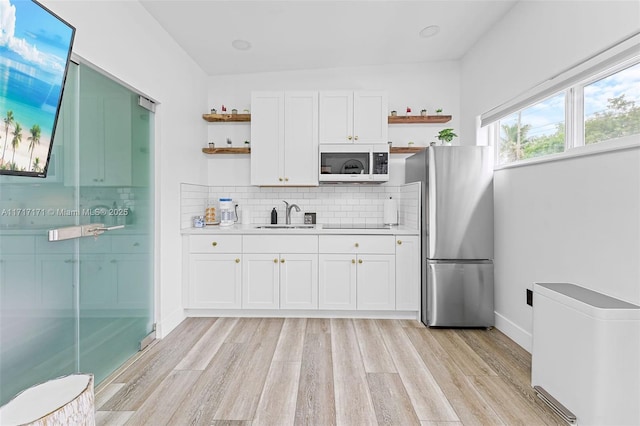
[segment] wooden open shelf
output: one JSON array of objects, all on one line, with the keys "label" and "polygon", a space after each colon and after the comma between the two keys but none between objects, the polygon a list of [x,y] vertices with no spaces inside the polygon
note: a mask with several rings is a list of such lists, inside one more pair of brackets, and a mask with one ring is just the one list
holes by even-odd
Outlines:
[{"label": "wooden open shelf", "polygon": [[388,116],[388,124],[407,124],[430,123],[444,123],[448,122],[452,119],[452,115],[443,115],[411,116],[401,116]]},{"label": "wooden open shelf", "polygon": [[203,119],[209,122],[251,122],[251,114],[203,114]]},{"label": "wooden open shelf", "polygon": [[427,148],[424,146],[416,146],[414,147],[390,147],[390,154],[398,154],[415,153],[419,152]]},{"label": "wooden open shelf", "polygon": [[250,154],[251,151],[250,148],[234,147],[226,148],[202,148],[202,152],[206,154]]},{"label": "wooden open shelf", "polygon": [[[206,154],[250,154],[251,150],[250,148],[233,147],[229,148],[202,148],[202,152]],[[390,147],[390,154],[397,154],[416,153],[421,151],[427,147],[421,146],[416,147]]]}]

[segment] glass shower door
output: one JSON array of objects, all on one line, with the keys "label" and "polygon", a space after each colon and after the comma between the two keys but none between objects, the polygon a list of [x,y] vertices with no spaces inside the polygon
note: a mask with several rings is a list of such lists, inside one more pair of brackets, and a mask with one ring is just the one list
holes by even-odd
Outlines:
[{"label": "glass shower door", "polygon": [[[153,331],[153,231],[152,145],[153,113],[139,105],[139,95],[85,65],[71,65],[68,75],[49,174],[46,179],[9,176],[0,176],[0,334],[0,405],[28,386],[74,372],[94,373],[96,385],[139,350],[141,341]],[[48,230],[99,223],[97,235],[49,242]],[[3,140],[7,124],[1,121],[0,134]]]},{"label": "glass shower door", "polygon": [[125,87],[86,66],[80,66],[79,73],[79,191],[80,209],[91,223],[100,223],[107,231],[95,238],[81,238],[79,242],[79,370],[93,372],[97,384],[140,349],[140,342],[153,330],[153,303],[152,270],[153,260],[151,152],[150,145],[153,113],[139,105],[139,96]]}]

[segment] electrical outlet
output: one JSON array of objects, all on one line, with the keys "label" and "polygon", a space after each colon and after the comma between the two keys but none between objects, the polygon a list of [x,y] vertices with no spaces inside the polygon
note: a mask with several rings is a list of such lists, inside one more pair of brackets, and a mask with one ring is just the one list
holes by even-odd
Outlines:
[{"label": "electrical outlet", "polygon": [[533,294],[532,290],[528,289],[526,289],[526,301],[527,305],[532,306],[533,306]]}]

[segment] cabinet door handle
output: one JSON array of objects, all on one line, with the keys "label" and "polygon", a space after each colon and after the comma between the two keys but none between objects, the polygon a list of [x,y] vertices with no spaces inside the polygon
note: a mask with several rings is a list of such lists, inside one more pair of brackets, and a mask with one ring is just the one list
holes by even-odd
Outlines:
[{"label": "cabinet door handle", "polygon": [[355,247],[358,248],[359,247],[359,243],[355,243]]},{"label": "cabinet door handle", "polygon": [[215,241],[213,243],[212,241],[212,246],[215,247],[216,247],[218,243]]},{"label": "cabinet door handle", "polygon": [[285,177],[285,182],[288,182],[289,180],[289,178],[287,177]]},{"label": "cabinet door handle", "polygon": [[363,260],[362,259],[358,259],[358,263],[361,264],[363,263]]},{"label": "cabinet door handle", "polygon": [[356,262],[356,260],[354,259],[352,259],[352,264],[355,264]]},{"label": "cabinet door handle", "polygon": [[283,180],[282,176],[281,178],[280,176],[279,181],[282,182]]},{"label": "cabinet door handle", "polygon": [[281,259],[280,261],[281,263],[285,263],[285,259]]},{"label": "cabinet door handle", "polygon": [[140,245],[140,243],[136,242],[132,245],[135,247],[139,247]]},{"label": "cabinet door handle", "polygon": [[278,259],[274,259],[273,261],[274,263],[278,263]]},{"label": "cabinet door handle", "polygon": [[355,136],[354,139],[357,140],[359,139],[358,136]]},{"label": "cabinet door handle", "polygon": [[349,135],[347,138],[348,140],[352,140],[352,136]]},{"label": "cabinet door handle", "polygon": [[400,241],[399,239],[397,242],[398,245],[401,245],[402,243],[401,239]]},{"label": "cabinet door handle", "polygon": [[235,261],[235,263],[240,263],[240,259],[238,258],[236,258]]}]

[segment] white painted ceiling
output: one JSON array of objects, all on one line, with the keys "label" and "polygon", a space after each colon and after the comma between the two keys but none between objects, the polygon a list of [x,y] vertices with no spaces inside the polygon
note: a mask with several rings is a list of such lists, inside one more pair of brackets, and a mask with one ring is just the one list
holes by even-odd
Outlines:
[{"label": "white painted ceiling", "polygon": [[[213,75],[370,65],[397,64],[460,59],[487,30],[504,16],[517,0],[415,0],[411,1],[387,0],[334,1],[330,0],[247,1],[240,0],[139,0],[144,7],[208,75]],[[432,38],[421,38],[418,32],[430,25],[440,25],[440,32]],[[244,51],[234,49],[230,44],[237,39],[249,41],[252,49]]]}]

